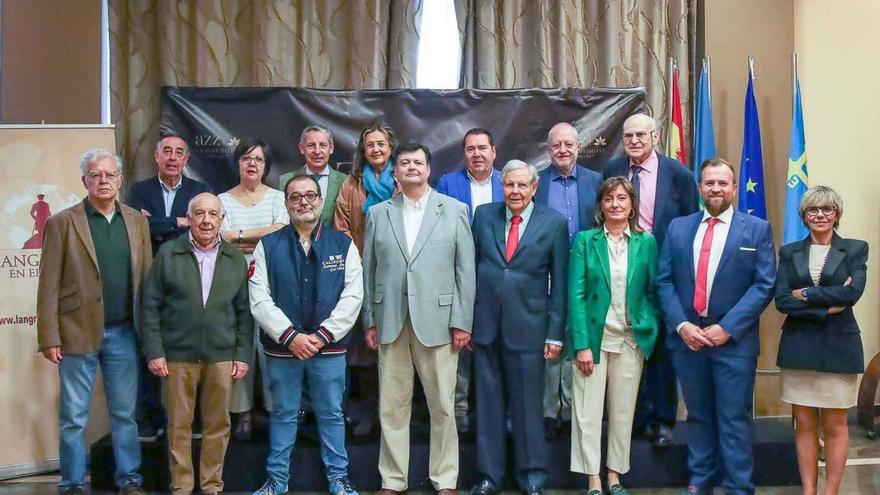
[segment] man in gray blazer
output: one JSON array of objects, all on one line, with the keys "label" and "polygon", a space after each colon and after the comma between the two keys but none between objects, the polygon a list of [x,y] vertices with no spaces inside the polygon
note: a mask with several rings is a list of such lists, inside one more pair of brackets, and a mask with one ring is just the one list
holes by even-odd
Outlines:
[{"label": "man in gray blazer", "polygon": [[411,143],[398,148],[394,172],[402,193],[369,209],[367,217],[364,253],[365,296],[362,317],[367,345],[379,352],[380,408],[381,438],[379,460],[382,488],[378,495],[395,495],[407,490],[411,405],[415,367],[427,398],[431,422],[429,477],[438,495],[451,495],[455,489],[458,475],[458,439],[454,417],[454,397],[458,351],[469,346],[475,294],[475,258],[467,205],[429,188],[431,153],[423,144]]}]

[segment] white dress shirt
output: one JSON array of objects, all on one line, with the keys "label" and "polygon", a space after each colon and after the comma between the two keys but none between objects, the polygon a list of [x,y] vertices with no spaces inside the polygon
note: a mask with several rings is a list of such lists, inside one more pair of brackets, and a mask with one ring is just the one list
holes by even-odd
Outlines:
[{"label": "white dress shirt", "polygon": [[408,254],[412,253],[423,219],[428,196],[431,194],[430,190],[418,200],[414,201],[404,194],[403,195],[404,206],[403,211],[404,228]]},{"label": "white dress shirt", "polygon": [[621,354],[625,345],[633,349],[637,346],[631,329],[626,298],[627,290],[628,256],[628,245],[631,234],[628,225],[616,241],[606,227],[602,226],[607,243],[611,289],[611,298],[605,321],[601,345],[601,351]]},{"label": "white dress shirt", "polygon": [[[723,252],[734,212],[733,205],[728,208],[717,217],[720,221],[715,225],[708,265],[706,293],[707,299],[706,311],[700,314],[701,318],[707,316],[707,313],[715,276],[721,256]],[[704,211],[704,215],[696,234],[693,245],[693,256],[695,275],[699,262],[700,252],[705,234],[708,228],[708,220],[711,216],[708,211]]]},{"label": "white dress shirt", "polygon": [[329,184],[329,175],[330,173],[329,162],[324,168],[317,173],[313,173],[306,165],[305,170],[306,175],[312,176],[318,183],[320,190],[322,198],[326,198]]},{"label": "white dress shirt", "polygon": [[491,203],[493,198],[492,193],[492,173],[482,182],[478,181],[469,173],[467,175],[470,183],[471,199],[471,214],[473,215],[477,207],[487,203]]}]

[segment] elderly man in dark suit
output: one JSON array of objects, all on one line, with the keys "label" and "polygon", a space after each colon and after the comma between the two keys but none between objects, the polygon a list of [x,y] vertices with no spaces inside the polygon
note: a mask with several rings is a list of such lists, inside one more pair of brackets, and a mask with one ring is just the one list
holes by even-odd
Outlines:
[{"label": "elderly man in dark suit", "polygon": [[[148,219],[153,253],[157,253],[161,245],[189,231],[189,220],[187,216],[187,206],[193,197],[208,190],[206,185],[183,174],[189,158],[188,147],[181,135],[168,131],[160,137],[154,152],[154,159],[158,169],[158,177],[154,177],[134,183],[127,196],[127,203],[130,207],[140,211]],[[165,413],[161,403],[159,379],[142,366],[139,375],[138,410],[139,434],[141,441],[153,441],[163,434],[166,422]]]},{"label": "elderly man in dark suit", "polygon": [[713,485],[720,482],[728,495],[749,495],[754,493],[751,417],[759,345],[758,320],[773,295],[776,264],[771,228],[767,221],[735,211],[732,205],[737,187],[733,168],[721,158],[713,158],[702,164],[700,189],[707,211],[676,219],[670,224],[658,263],[656,278],[659,298],[668,334],[666,342],[681,384],[688,411],[688,463],[690,482],[687,493],[698,495],[712,493]]},{"label": "elderly man in dark suit", "polygon": [[[627,156],[611,161],[603,171],[603,179],[616,176],[624,176],[630,179],[638,196],[639,228],[653,234],[658,244],[658,248],[662,248],[668,226],[673,219],[696,212],[699,208],[698,192],[690,170],[680,162],[661,154],[655,150],[659,137],[654,119],[644,114],[635,114],[626,119],[623,126],[624,150]],[[671,447],[672,431],[676,418],[678,400],[674,371],[669,354],[666,350],[664,332],[660,332],[655,352],[646,364],[641,385],[634,424],[634,431],[643,433],[653,438],[654,446],[660,448]]]},{"label": "elderly man in dark suit", "polygon": [[504,414],[508,407],[512,418],[517,481],[521,489],[530,495],[542,495],[546,474],[546,445],[543,431],[541,397],[543,392],[545,360],[557,359],[561,350],[565,323],[569,244],[565,217],[550,208],[531,202],[539,184],[535,167],[518,160],[506,163],[502,173],[505,201],[481,206],[476,210],[473,228],[477,263],[477,292],[474,310],[473,344],[477,407],[478,470],[483,477],[472,489],[472,495],[490,495],[497,492],[503,480],[506,462]]},{"label": "elderly man in dark suit", "polygon": [[85,153],[81,161],[82,180],[89,194],[82,202],[50,217],[46,225],[37,302],[39,349],[48,360],[59,366],[60,386],[59,420],[61,433],[59,449],[61,480],[58,486],[60,494],[79,495],[83,493],[86,470],[86,445],[85,432],[97,367],[101,367],[111,424],[116,471],[115,480],[121,495],[142,494],[140,468],[141,454],[135,418],[138,348],[136,329],[141,319],[141,285],[152,261],[147,221],[137,211],[118,203],[116,197],[123,180],[121,160],[110,151],[98,149]]},{"label": "elderly man in dark suit", "polygon": [[[595,225],[594,212],[597,196],[602,180],[601,175],[576,163],[580,147],[580,140],[576,129],[570,123],[560,122],[553,126],[549,132],[547,143],[551,166],[540,172],[535,202],[550,207],[563,215],[567,221],[569,246],[573,244],[576,234],[581,231],[590,229]],[[557,430],[570,431],[572,387],[572,367],[569,357],[548,362],[546,368],[543,402],[543,410],[545,433],[548,439],[555,437]],[[564,423],[569,426],[559,428]]]}]

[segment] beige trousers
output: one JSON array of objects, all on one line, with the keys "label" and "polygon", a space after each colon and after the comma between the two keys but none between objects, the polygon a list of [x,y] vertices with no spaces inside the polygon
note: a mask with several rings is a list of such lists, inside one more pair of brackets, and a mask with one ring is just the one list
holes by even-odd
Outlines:
[{"label": "beige trousers", "polygon": [[607,468],[621,474],[628,472],[630,468],[630,452],[632,427],[641,374],[645,358],[641,350],[624,345],[621,354],[601,351],[599,363],[595,365],[593,373],[589,376],[584,375],[573,363],[573,377],[571,465],[571,471],[593,475],[600,474],[601,454],[601,438],[603,411],[606,399],[608,404]]},{"label": "beige trousers", "polygon": [[171,476],[172,494],[183,495],[192,493],[194,486],[191,439],[196,393],[200,393],[201,413],[203,433],[200,455],[200,487],[203,494],[223,491],[222,471],[230,430],[230,422],[228,408],[232,385],[232,361],[211,363],[168,362],[169,375],[163,379],[168,421],[169,464]]},{"label": "beige trousers", "polygon": [[425,393],[430,416],[429,477],[435,489],[456,489],[459,468],[458,439],[454,414],[454,398],[458,355],[450,345],[427,347],[419,343],[408,316],[399,337],[392,343],[380,345],[378,354],[379,388],[380,393],[379,414],[381,433],[379,468],[382,480],[382,488],[403,491],[407,489],[410,443],[410,423],[415,368]]}]

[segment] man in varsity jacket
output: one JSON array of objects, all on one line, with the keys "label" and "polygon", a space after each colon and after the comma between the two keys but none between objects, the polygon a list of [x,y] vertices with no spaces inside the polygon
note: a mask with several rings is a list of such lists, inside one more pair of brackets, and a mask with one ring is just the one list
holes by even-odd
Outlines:
[{"label": "man in varsity jacket", "polygon": [[286,204],[292,224],[262,238],[255,249],[249,279],[251,311],[263,330],[260,337],[267,355],[267,369],[274,403],[270,419],[270,449],[267,463],[268,479],[255,494],[264,495],[285,494],[288,487],[291,453],[297,435],[297,419],[304,380],[308,380],[312,407],[321,433],[323,457],[330,495],[358,495],[348,480],[348,460],[345,445],[345,427],[342,407],[346,368],[345,355],[349,332],[355,323],[363,301],[362,267],[358,251],[351,238],[319,223],[323,200],[318,183],[311,175],[301,175],[290,178],[285,187]]}]

